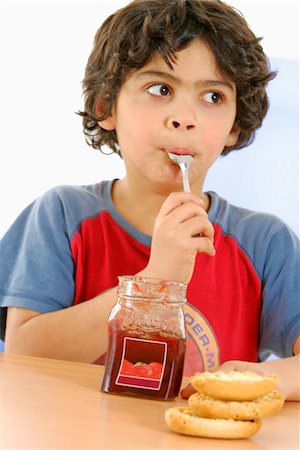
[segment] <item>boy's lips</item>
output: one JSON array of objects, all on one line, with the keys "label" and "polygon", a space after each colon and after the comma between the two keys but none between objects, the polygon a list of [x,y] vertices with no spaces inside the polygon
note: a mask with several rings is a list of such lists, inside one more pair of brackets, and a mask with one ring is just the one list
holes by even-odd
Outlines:
[{"label": "boy's lips", "polygon": [[180,147],[175,147],[173,148],[165,148],[165,150],[167,153],[171,153],[179,155],[189,155],[194,156],[194,152],[189,149]]}]

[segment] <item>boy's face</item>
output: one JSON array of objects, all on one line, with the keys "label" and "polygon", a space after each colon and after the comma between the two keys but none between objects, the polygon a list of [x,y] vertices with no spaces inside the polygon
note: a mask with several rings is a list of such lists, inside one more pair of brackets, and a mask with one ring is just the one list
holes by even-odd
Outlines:
[{"label": "boy's face", "polygon": [[121,88],[113,110],[110,116],[99,124],[108,131],[115,129],[128,176],[139,185],[150,183],[164,192],[182,189],[181,173],[178,167],[168,157],[168,152],[190,154],[194,155],[194,162],[190,169],[190,180],[192,192],[197,194],[201,192],[205,176],[209,168],[220,155],[224,147],[234,145],[238,138],[239,128],[234,124],[236,115],[236,88],[234,83],[226,79],[218,71],[214,56],[206,44],[196,39],[187,48],[177,53],[177,58],[172,71],[157,53],[147,65],[129,75]]}]

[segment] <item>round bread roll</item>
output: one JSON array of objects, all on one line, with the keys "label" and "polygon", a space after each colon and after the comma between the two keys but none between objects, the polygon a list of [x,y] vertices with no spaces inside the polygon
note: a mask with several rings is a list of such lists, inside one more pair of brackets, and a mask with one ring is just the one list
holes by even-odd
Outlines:
[{"label": "round bread roll", "polygon": [[277,377],[273,375],[261,376],[255,373],[248,371],[243,372],[233,371],[226,373],[220,371],[197,373],[191,378],[191,383],[195,390],[211,397],[222,400],[245,401],[250,401],[265,395],[270,392],[273,391],[277,383]]},{"label": "round bread roll", "polygon": [[284,402],[284,397],[278,391],[272,391],[272,392],[256,399],[252,401],[244,401],[240,402],[234,401],[225,401],[212,398],[198,392],[190,396],[188,401],[190,409],[196,414],[208,418],[230,419],[241,420],[253,420],[278,413],[282,409]]},{"label": "round bread roll", "polygon": [[168,425],[175,432],[186,435],[211,438],[234,439],[246,438],[254,434],[260,429],[261,425],[260,419],[249,421],[239,421],[231,419],[215,419],[199,417],[189,408],[181,407],[174,407],[168,409],[165,413],[165,418]]}]

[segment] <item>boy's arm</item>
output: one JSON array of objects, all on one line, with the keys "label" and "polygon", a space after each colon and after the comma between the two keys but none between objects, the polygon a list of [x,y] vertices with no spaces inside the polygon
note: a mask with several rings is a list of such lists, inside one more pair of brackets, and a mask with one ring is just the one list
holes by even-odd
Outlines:
[{"label": "boy's arm", "polygon": [[[90,300],[52,312],[42,313],[18,307],[8,307],[5,347],[6,352],[86,362],[93,362],[106,352],[108,342],[107,321],[111,310],[117,300],[117,289],[116,287],[101,294]],[[190,194],[181,192],[169,195],[157,217],[154,229],[150,258],[146,267],[136,275],[160,278],[188,283],[192,275],[196,256],[199,251],[214,255],[213,236],[213,228],[203,208],[203,201]],[[201,231],[201,237],[193,237]]]},{"label": "boy's arm", "polygon": [[115,287],[90,300],[71,307],[52,312],[41,314],[35,311],[14,307],[8,307],[5,344],[5,352],[60,359],[64,359],[83,362],[93,362],[107,351],[108,336],[107,327],[107,321],[111,310],[117,300],[117,288]]},{"label": "boy's arm", "polygon": [[[300,334],[295,342],[293,349],[294,356],[277,360],[273,360],[257,363],[241,361],[228,361],[222,364],[219,369],[229,373],[232,370],[245,371],[249,370],[262,375],[273,374],[278,376],[278,389],[284,396],[287,401],[300,401],[300,379],[299,375],[300,363]],[[191,394],[195,392],[191,385],[189,385],[181,391],[182,398],[188,398]]]}]

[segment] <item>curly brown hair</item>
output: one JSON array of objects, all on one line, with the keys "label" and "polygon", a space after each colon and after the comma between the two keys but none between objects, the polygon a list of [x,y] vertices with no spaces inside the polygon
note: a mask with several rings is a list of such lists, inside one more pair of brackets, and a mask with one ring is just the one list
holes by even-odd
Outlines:
[{"label": "curly brown hair", "polygon": [[[254,140],[255,131],[260,127],[269,107],[266,85],[277,73],[270,71],[269,62],[260,44],[261,38],[257,38],[249,28],[241,13],[219,0],[135,0],[130,3],[107,18],[96,33],[93,49],[87,63],[83,85],[85,102],[84,111],[78,113],[83,117],[83,127],[87,143],[98,150],[105,145],[120,155],[116,132],[102,129],[98,123],[109,116],[119,91],[129,72],[140,69],[150,60],[154,53],[159,53],[171,69],[176,60],[176,52],[185,48],[197,37],[208,44],[216,59],[220,72],[236,84],[237,92],[237,107],[236,122],[241,130],[236,145],[223,148],[222,156],[248,145]],[[98,116],[95,111],[95,106],[99,101],[103,106],[103,113]]]}]

